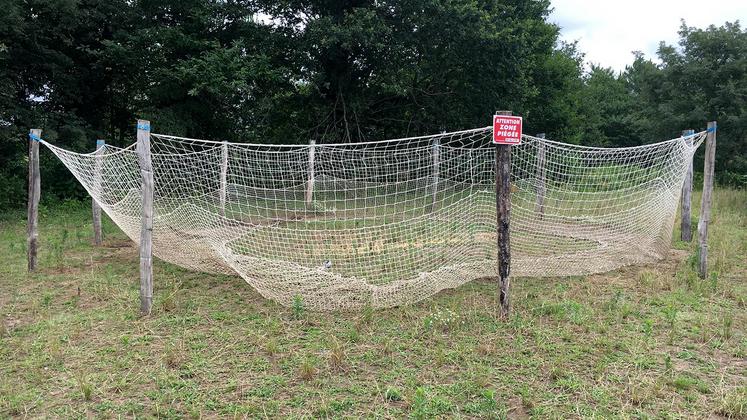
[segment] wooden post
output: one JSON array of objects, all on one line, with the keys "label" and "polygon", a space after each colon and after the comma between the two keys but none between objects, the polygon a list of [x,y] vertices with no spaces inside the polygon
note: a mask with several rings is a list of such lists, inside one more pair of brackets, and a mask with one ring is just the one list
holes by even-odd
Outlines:
[{"label": "wooden post", "polygon": [[708,246],[707,240],[708,228],[710,221],[713,187],[713,181],[715,161],[716,135],[717,123],[713,121],[708,123],[708,131],[706,141],[706,145],[704,163],[704,177],[698,228],[699,252],[699,277],[704,280],[707,275],[707,268]]},{"label": "wooden post", "polygon": [[152,266],[152,249],[154,184],[150,148],[150,122],[146,120],[137,120],[137,151],[142,183],[141,187],[142,209],[140,243],[140,287],[141,315],[147,315],[151,314],[153,289]]},{"label": "wooden post", "polygon": [[440,138],[435,138],[432,145],[432,176],[433,180],[432,185],[432,195],[431,210],[434,210],[436,205],[439,179],[440,173],[439,175],[440,167],[439,169],[440,161]]},{"label": "wooden post", "polygon": [[475,165],[473,155],[473,150],[469,149],[468,153],[469,159],[470,182],[470,185],[474,185],[475,183],[474,171]]},{"label": "wooden post", "polygon": [[37,265],[38,239],[38,208],[40,197],[40,182],[39,159],[39,141],[41,137],[42,130],[38,129],[31,129],[29,135],[29,160],[28,183],[27,235],[28,267],[28,271],[31,272],[35,270]]},{"label": "wooden post", "polygon": [[306,194],[305,201],[307,206],[311,206],[313,199],[314,188],[315,178],[314,170],[315,148],[315,141],[311,140],[309,143],[308,166],[308,176]]},{"label": "wooden post", "polygon": [[[95,160],[93,186],[94,193],[101,193],[102,175],[101,173],[102,169],[102,155],[105,144],[104,140],[98,139],[96,143]],[[102,234],[101,213],[101,209],[96,200],[92,196],[92,216],[93,214],[94,245],[99,246],[102,244],[103,235]]]},{"label": "wooden post", "polygon": [[[498,253],[497,258],[500,287],[500,294],[501,316],[508,317],[510,310],[510,265],[511,261],[510,250],[510,222],[511,200],[510,196],[511,188],[511,145],[496,145],[495,161],[496,183],[497,240]],[[497,111],[495,115],[512,115],[512,111]]]},{"label": "wooden post", "polygon": [[220,216],[225,216],[226,193],[227,183],[228,157],[228,146],[227,142],[223,142],[222,147],[222,155],[220,171],[220,184],[219,189],[220,211]]},{"label": "wooden post", "polygon": [[[536,174],[537,182],[536,201],[535,210],[541,219],[544,215],[544,204],[546,192],[546,147],[544,142],[541,141],[537,143]],[[545,133],[539,133],[536,137],[541,139],[545,139]]]},{"label": "wooden post", "polygon": [[[688,166],[683,185],[681,197],[681,240],[685,242],[691,242],[692,238],[691,217],[691,204],[693,175],[693,161],[691,156],[688,163]],[[682,136],[686,138],[694,134],[694,130],[691,129],[682,131]],[[692,144],[692,139],[689,139],[689,144]]]}]

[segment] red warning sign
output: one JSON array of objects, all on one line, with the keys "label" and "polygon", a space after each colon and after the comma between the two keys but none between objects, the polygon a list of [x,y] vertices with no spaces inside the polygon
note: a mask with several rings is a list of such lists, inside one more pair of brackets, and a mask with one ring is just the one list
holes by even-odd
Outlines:
[{"label": "red warning sign", "polygon": [[493,144],[498,144],[517,145],[521,143],[522,127],[522,117],[516,116],[494,115],[493,120]]}]

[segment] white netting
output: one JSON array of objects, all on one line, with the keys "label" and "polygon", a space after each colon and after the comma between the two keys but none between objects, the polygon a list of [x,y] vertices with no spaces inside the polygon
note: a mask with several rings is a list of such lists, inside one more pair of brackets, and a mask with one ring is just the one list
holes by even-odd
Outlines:
[{"label": "white netting", "polygon": [[[453,288],[479,277],[496,276],[495,150],[490,144],[492,131],[488,128],[430,136],[359,144],[292,146],[225,143],[151,134],[151,146],[155,188],[153,251],[158,258],[194,270],[225,274],[237,273],[264,296],[287,305],[299,294],[308,308],[325,310],[355,308],[363,306],[386,307],[419,301],[445,288]],[[626,265],[650,262],[662,257],[668,248],[683,179],[694,151],[705,137],[705,133],[640,147],[607,149],[584,147],[524,136],[522,144],[512,148],[512,203],[511,224],[512,276],[568,276],[608,271]],[[133,241],[139,241],[141,218],[141,180],[135,146],[119,149],[108,145],[98,153],[78,154],[45,143],[66,165],[111,218]]]}]

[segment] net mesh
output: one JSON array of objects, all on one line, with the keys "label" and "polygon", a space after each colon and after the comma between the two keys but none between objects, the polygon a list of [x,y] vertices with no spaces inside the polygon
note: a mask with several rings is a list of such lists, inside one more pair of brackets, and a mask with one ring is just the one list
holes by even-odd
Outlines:
[{"label": "net mesh", "polygon": [[[153,253],[161,259],[192,270],[240,275],[263,296],[289,306],[298,295],[309,309],[330,310],[396,306],[418,301],[447,288],[453,288],[480,277],[496,276],[495,148],[491,146],[491,127],[459,132],[369,143],[290,146],[227,143],[152,134],[150,142],[154,182]],[[513,276],[566,276],[605,272],[625,265],[647,263],[663,257],[669,246],[682,183],[694,151],[705,138],[705,133],[632,148],[591,148],[524,136],[521,145],[512,147],[512,184],[511,239]],[[90,154],[80,154],[43,142],[58,156],[117,225],[133,240],[139,242],[141,218],[141,178],[135,145],[120,149],[109,145]]]}]

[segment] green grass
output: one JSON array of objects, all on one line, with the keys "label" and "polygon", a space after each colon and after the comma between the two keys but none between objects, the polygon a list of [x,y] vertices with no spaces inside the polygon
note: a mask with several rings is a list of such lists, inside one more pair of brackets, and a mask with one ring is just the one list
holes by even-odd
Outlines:
[{"label": "green grass", "polygon": [[707,280],[698,279],[690,263],[695,246],[674,240],[672,257],[658,264],[585,277],[537,279],[517,278],[512,283],[513,314],[508,321],[500,319],[496,283],[485,280],[441,293],[416,305],[384,310],[365,309],[354,313],[317,313],[305,309],[301,298],[289,309],[263,299],[239,278],[193,273],[159,261],[154,266],[155,294],[154,314],[138,318],[138,250],[107,219],[105,246],[91,247],[90,205],[73,203],[42,209],[40,223],[40,268],[35,274],[26,274],[24,212],[0,215],[0,418],[20,416],[41,417],[353,417],[423,418],[446,417],[569,417],[702,418],[712,416],[746,418],[747,407],[747,191],[716,190],[710,241],[711,272]]}]

